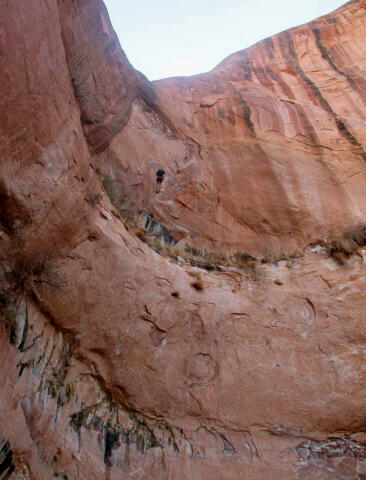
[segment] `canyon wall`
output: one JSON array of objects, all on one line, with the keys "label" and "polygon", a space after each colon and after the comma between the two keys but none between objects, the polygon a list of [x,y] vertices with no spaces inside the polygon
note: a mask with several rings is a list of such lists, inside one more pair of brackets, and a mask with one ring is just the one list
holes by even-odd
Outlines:
[{"label": "canyon wall", "polygon": [[[285,256],[303,250],[308,244],[340,234],[360,223],[365,215],[362,180],[365,172],[364,134],[365,111],[363,107],[365,76],[362,45],[363,37],[364,5],[357,1],[331,15],[267,39],[246,50],[233,54],[209,73],[192,77],[168,79],[152,83],[156,96],[149,101],[140,97],[133,101],[131,119],[96,162],[104,174],[114,182],[117,205],[129,215],[144,209],[167,225],[175,238],[196,249],[219,253],[226,250],[263,257],[269,250]],[[154,194],[155,172],[161,165],[167,173],[164,191],[157,200]]]},{"label": "canyon wall", "polygon": [[[363,315],[365,306],[364,149],[364,77],[361,48],[365,1],[352,1],[326,17],[280,34],[230,56],[208,74],[151,82],[134,70],[121,49],[101,0],[4,0],[0,24],[1,115],[0,120],[0,328],[2,373],[0,377],[0,479],[122,479],[201,480],[366,479],[364,387],[365,377]],[[162,236],[152,246],[144,241],[147,233],[137,227],[150,218]],[[205,255],[189,257],[187,250],[205,252],[218,260],[224,251],[251,261],[235,262],[208,261]],[[162,166],[166,172],[161,194],[155,194],[155,171]],[[163,243],[177,243],[173,256],[161,248]]]}]

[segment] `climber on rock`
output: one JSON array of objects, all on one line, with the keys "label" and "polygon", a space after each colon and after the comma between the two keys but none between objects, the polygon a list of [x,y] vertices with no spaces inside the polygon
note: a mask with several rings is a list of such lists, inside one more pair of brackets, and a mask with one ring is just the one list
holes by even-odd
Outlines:
[{"label": "climber on rock", "polygon": [[158,194],[160,193],[161,183],[162,183],[164,178],[165,172],[163,169],[159,168],[160,169],[156,172],[156,176],[157,182],[156,189],[155,193]]}]

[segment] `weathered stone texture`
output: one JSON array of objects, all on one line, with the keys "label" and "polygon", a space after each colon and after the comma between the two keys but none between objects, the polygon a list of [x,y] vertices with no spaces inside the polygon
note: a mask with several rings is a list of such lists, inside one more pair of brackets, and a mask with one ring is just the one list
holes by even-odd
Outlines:
[{"label": "weathered stone texture", "polygon": [[[189,78],[174,78],[151,83],[132,68],[119,45],[101,0],[4,0],[0,20],[0,363],[0,479],[257,480],[360,480],[365,478],[364,341],[365,282],[364,177],[364,77],[361,46],[365,4],[354,0],[326,17],[267,39],[242,52],[231,55],[209,73]],[[144,224],[165,243],[180,241],[173,252],[141,241],[148,234],[131,226],[131,219]],[[160,165],[166,172],[161,194],[155,194],[155,172]],[[188,258],[187,247],[205,252]]]}]

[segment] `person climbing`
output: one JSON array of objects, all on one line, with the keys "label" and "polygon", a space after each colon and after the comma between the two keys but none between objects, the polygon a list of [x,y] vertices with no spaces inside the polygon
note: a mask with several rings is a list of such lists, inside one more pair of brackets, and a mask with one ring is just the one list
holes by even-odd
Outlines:
[{"label": "person climbing", "polygon": [[157,182],[156,189],[155,193],[158,194],[160,193],[161,183],[162,183],[164,178],[165,172],[162,168],[158,168],[160,169],[156,172],[156,176]]}]

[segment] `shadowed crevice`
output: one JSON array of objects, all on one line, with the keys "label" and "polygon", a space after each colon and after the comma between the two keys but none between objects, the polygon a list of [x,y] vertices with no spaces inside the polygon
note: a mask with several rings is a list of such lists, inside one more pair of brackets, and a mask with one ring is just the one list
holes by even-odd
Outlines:
[{"label": "shadowed crevice", "polygon": [[13,454],[9,442],[3,440],[0,444],[0,480],[7,480],[11,478],[13,471],[14,473],[15,467],[13,461]]}]

